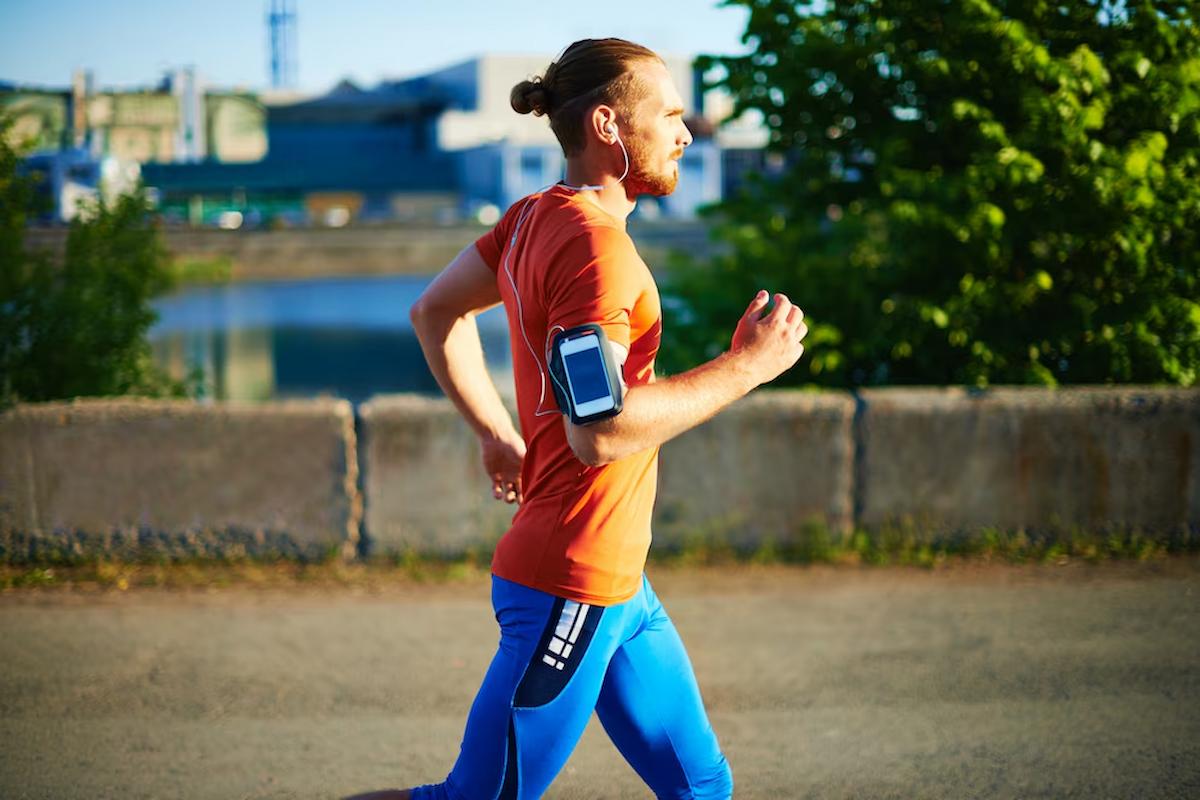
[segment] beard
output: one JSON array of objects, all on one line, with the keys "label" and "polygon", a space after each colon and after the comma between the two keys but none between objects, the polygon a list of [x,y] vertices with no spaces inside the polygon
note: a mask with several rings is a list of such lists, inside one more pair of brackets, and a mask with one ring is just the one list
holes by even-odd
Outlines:
[{"label": "beard", "polygon": [[629,172],[624,182],[627,196],[633,198],[642,195],[664,196],[671,194],[676,188],[678,181],[678,166],[670,167],[662,172],[653,172],[650,168],[653,162],[649,147],[640,139],[631,136],[625,143],[630,161]]}]

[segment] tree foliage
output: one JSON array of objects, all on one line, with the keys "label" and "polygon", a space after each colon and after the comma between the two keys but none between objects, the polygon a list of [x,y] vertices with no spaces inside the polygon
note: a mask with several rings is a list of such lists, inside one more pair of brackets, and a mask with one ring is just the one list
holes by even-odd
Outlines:
[{"label": "tree foliage", "polygon": [[154,364],[146,335],[157,316],[148,301],[172,285],[161,237],[149,219],[144,191],[123,196],[111,207],[96,203],[70,223],[62,259],[25,247],[26,222],[38,199],[33,180],[17,173],[18,154],[8,143],[0,125],[0,409],[18,401],[36,401],[92,395],[106,396],[130,394],[184,396],[186,385],[172,379]]},{"label": "tree foliage", "polygon": [[784,291],[806,310],[811,330],[806,359],[783,380],[831,385],[1158,382],[1195,385],[1200,365],[1200,11],[1195,3],[1137,2],[1124,3],[889,0],[806,4],[774,0],[728,0],[751,11],[744,39],[754,47],[749,56],[709,58],[735,99],[734,115],[756,109],[770,127],[770,149],[787,163],[779,177],[751,179],[739,194],[708,212],[729,252],[706,263],[678,263],[668,283],[668,320],[676,346],[666,354],[668,371],[727,348],[733,323],[758,288]]}]

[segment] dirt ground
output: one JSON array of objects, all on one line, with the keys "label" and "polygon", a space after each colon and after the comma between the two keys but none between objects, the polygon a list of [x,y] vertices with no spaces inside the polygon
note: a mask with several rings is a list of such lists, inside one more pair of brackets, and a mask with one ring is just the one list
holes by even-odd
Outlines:
[{"label": "dirt ground", "polygon": [[[789,567],[650,569],[652,581],[688,646],[715,729],[734,772],[736,798],[1182,798],[1200,795],[1200,557],[1179,557],[1151,562],[1053,566],[952,566],[929,571],[909,568]],[[81,591],[18,590],[0,594],[0,798],[333,798],[374,789],[439,780],[453,764],[467,710],[498,640],[486,576],[429,585],[402,579],[382,589],[325,588]],[[547,798],[650,798],[594,720]]]}]

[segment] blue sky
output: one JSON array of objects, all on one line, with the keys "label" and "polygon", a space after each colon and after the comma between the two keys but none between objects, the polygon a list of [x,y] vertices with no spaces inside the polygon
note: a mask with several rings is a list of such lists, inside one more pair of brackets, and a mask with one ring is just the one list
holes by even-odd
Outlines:
[{"label": "blue sky", "polygon": [[[602,0],[585,4],[524,0],[297,0],[296,48],[298,57],[298,89],[316,91],[327,89],[344,76],[368,86],[383,78],[416,74],[486,52],[546,54],[547,62],[571,40],[620,35],[666,54],[741,53],[747,11],[740,7],[718,7],[716,0]],[[150,86],[169,68],[192,64],[212,86],[265,89],[270,80],[265,0],[0,0],[0,80],[65,88],[75,67],[91,67],[99,87]]]}]

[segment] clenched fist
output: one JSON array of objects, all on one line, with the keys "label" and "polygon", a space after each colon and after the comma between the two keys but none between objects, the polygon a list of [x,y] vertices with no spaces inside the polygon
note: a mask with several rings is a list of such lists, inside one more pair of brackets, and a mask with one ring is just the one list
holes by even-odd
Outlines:
[{"label": "clenched fist", "polygon": [[732,340],[731,352],[743,358],[760,384],[773,380],[796,363],[804,351],[802,341],[808,331],[802,310],[781,293],[774,294],[775,305],[769,314],[762,315],[770,297],[767,291],[761,290],[753,299],[737,325]]}]

